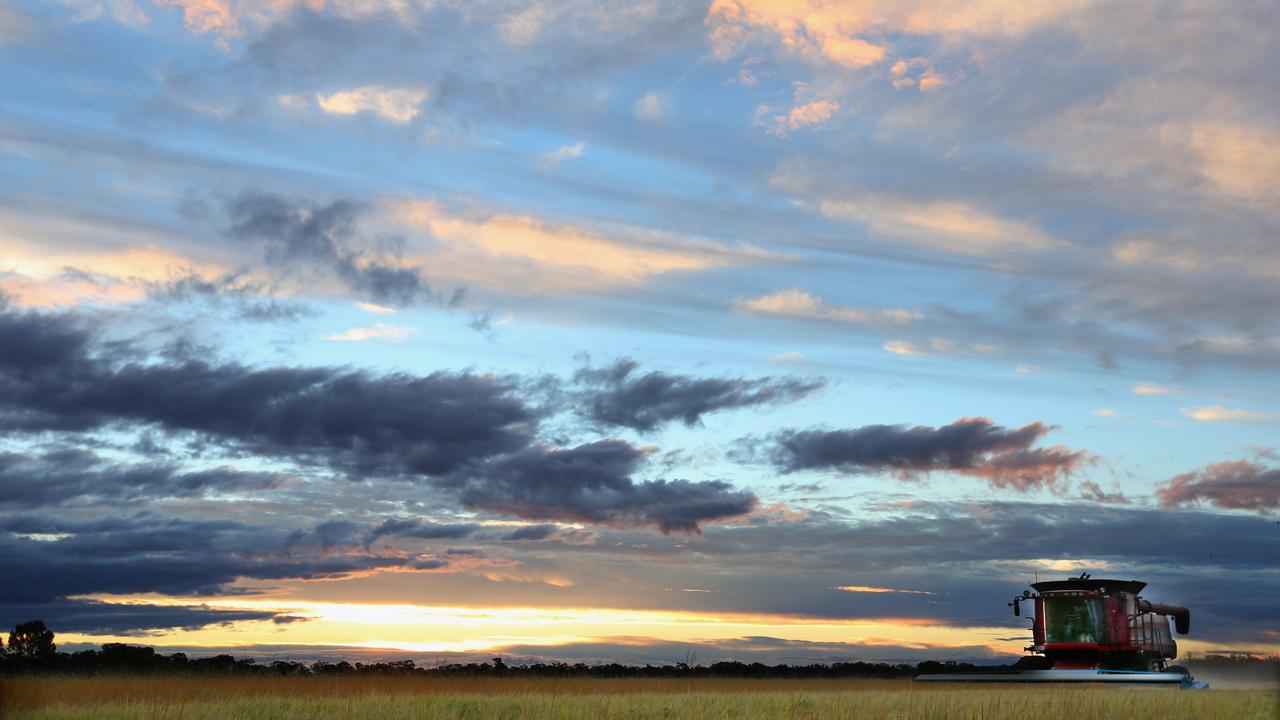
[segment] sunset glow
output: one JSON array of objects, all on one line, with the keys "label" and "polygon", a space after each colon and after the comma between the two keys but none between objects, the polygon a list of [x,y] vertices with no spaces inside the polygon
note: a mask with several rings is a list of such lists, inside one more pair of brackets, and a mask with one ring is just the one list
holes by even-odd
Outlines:
[{"label": "sunset glow", "polygon": [[[994,640],[1006,632],[1002,627],[948,627],[931,618],[831,619],[749,614],[646,611],[599,608],[507,608],[441,607],[213,598],[114,598],[111,603],[185,607],[193,602],[211,609],[268,611],[299,619],[282,626],[269,622],[245,623],[232,628],[172,632],[152,640],[178,646],[295,645],[333,645],[430,653],[498,651],[514,646],[531,648],[606,641],[643,645],[657,642],[706,643],[750,637],[784,637],[805,642],[835,642],[871,646],[930,648],[985,645],[998,652],[1016,651],[1008,643]],[[71,636],[68,641],[88,639]]]}]

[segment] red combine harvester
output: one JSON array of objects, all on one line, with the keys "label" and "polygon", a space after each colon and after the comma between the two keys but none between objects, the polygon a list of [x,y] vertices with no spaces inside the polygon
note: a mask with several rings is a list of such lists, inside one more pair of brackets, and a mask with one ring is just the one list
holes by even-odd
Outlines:
[{"label": "red combine harvester", "polygon": [[1033,582],[1034,593],[1026,591],[1009,603],[1015,615],[1022,615],[1024,606],[1030,606],[1034,644],[1025,650],[1038,654],[1018,662],[1021,669],[982,672],[917,675],[917,681],[1159,684],[1200,689],[1208,685],[1196,682],[1184,668],[1166,665],[1178,652],[1169,627],[1171,617],[1179,635],[1190,631],[1190,611],[1184,607],[1152,603],[1138,596],[1147,583],[1130,580],[1092,579],[1087,573],[1069,580]]}]

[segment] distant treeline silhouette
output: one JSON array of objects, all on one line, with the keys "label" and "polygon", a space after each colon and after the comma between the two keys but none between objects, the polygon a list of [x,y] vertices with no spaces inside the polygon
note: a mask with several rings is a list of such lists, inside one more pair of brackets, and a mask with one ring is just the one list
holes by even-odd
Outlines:
[{"label": "distant treeline silhouette", "polygon": [[[950,661],[926,661],[916,664],[898,664],[855,662],[797,665],[772,665],[726,661],[697,666],[682,662],[665,665],[641,665],[566,663],[561,662],[508,665],[499,657],[488,662],[418,667],[413,660],[361,663],[316,661],[311,663],[281,660],[261,664],[250,658],[236,658],[227,654],[191,659],[185,653],[159,654],[152,647],[113,643],[102,644],[101,650],[87,650],[71,653],[57,652],[53,634],[39,619],[18,624],[10,635],[7,648],[0,641],[0,676],[59,674],[78,675],[138,674],[143,675],[371,676],[489,677],[698,678],[905,678],[916,674],[1041,667],[1045,658],[1029,656],[1005,667]],[[1253,656],[1212,656],[1196,661],[1221,666],[1264,664],[1280,667],[1280,655],[1261,659]]]}]

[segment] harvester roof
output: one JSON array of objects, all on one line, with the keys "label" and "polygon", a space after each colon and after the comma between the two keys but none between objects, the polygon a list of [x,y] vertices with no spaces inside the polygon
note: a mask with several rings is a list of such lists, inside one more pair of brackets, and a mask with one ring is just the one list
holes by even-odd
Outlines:
[{"label": "harvester roof", "polygon": [[1068,591],[1097,591],[1105,588],[1112,591],[1130,592],[1138,595],[1146,585],[1143,581],[1087,578],[1073,578],[1068,580],[1045,581],[1032,583],[1032,587],[1039,592]]}]

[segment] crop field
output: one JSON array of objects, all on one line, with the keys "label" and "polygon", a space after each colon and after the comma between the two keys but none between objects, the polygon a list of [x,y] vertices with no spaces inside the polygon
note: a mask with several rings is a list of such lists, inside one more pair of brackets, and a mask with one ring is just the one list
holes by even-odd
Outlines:
[{"label": "crop field", "polygon": [[90,718],[206,719],[277,718],[282,720],[415,718],[449,720],[500,718],[514,720],[741,718],[970,718],[1024,720],[1036,717],[1070,717],[1076,720],[1123,718],[1130,720],[1196,718],[1273,720],[1280,709],[1280,691],[1255,689],[1191,691],[1147,688],[1066,688],[1058,686],[1021,686],[917,685],[908,680],[661,680],[343,677],[339,678],[147,678],[37,678],[0,681],[0,715],[15,720]]}]

